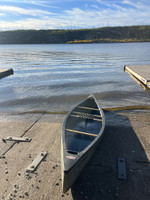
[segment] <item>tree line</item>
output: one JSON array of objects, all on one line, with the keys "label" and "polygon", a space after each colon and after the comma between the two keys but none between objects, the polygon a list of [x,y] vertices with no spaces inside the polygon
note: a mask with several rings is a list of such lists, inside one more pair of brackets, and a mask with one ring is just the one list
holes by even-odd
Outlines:
[{"label": "tree line", "polygon": [[24,30],[4,31],[0,31],[0,44],[53,44],[74,43],[89,43],[96,42],[94,43],[113,42],[150,42],[150,25],[146,25],[144,26],[135,26],[113,27],[107,27],[90,29],[86,29],[64,30],[59,29],[53,30]]}]

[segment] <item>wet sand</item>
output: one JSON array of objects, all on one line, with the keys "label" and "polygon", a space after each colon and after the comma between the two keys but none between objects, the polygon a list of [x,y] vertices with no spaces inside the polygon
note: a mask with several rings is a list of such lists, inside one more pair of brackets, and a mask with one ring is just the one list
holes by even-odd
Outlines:
[{"label": "wet sand", "polygon": [[[0,192],[0,199],[10,199],[17,200],[21,199],[38,200],[108,200],[118,199],[119,200],[146,200],[150,198],[150,189],[149,191],[150,180],[150,110],[125,110],[123,111],[114,111],[116,112],[105,111],[106,123],[105,133],[101,142],[91,159],[67,194],[63,194],[61,188],[61,159],[60,150],[61,128],[65,115],[33,114],[29,114],[9,116],[0,115],[0,153],[1,157],[0,162]],[[38,166],[34,173],[27,173],[26,168],[41,151],[47,151],[47,156]],[[117,174],[118,170],[117,163],[117,157],[124,157],[126,162],[127,178],[126,180],[119,180]],[[7,136],[21,136],[33,138],[31,142],[24,142],[16,143],[5,140]]]}]

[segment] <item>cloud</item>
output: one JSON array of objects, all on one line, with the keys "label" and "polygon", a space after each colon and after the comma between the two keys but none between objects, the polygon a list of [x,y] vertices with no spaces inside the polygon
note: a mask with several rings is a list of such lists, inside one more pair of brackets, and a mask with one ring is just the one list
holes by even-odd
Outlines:
[{"label": "cloud", "polygon": [[42,16],[46,15],[50,15],[54,14],[52,13],[51,12],[38,9],[26,9],[19,7],[13,6],[9,6],[3,5],[5,6],[0,6],[0,11],[6,13],[18,14],[23,15],[39,16],[44,15]]},{"label": "cloud", "polygon": [[[89,28],[93,27],[114,26],[139,25],[146,25],[150,24],[150,17],[149,6],[146,6],[146,4],[139,2],[134,2],[130,0],[125,0],[119,1],[117,0],[107,1],[98,0],[94,2],[90,1],[87,7],[82,8],[78,6],[73,8],[64,9],[61,13],[56,13],[50,11],[52,10],[46,6],[49,6],[46,1],[30,1],[30,3],[35,4],[42,4],[42,7],[38,7],[38,9],[29,7],[23,8],[16,6],[12,6],[0,5],[0,11],[1,15],[0,28],[2,30],[7,29],[55,29],[62,28],[66,29],[73,28]],[[13,19],[6,21],[4,15],[10,16]],[[15,14],[19,17],[13,18]],[[29,0],[25,0],[26,4]],[[89,1],[85,1],[85,4]],[[43,6],[48,8],[43,8]],[[72,1],[74,0],[67,0]]]},{"label": "cloud", "polygon": [[57,6],[47,5],[47,1],[43,2],[45,1],[30,1],[27,3],[31,3],[31,4],[40,6],[48,8],[59,8]]},{"label": "cloud", "polygon": [[141,4],[140,2],[127,0],[123,0],[122,3],[125,4],[133,6],[133,7],[138,8],[138,6],[136,6],[140,3]]},{"label": "cloud", "polygon": [[43,29],[50,29],[69,28],[70,24],[71,23],[67,20],[64,20],[56,18],[38,19],[28,18],[25,20],[17,20],[13,23],[9,22],[7,22],[0,20],[0,29],[3,30],[8,30],[25,29],[38,29],[36,30]]},{"label": "cloud", "polygon": [[54,29],[56,25],[56,23],[52,21],[48,20],[35,19],[29,18],[25,20],[18,20],[14,22],[16,23],[6,22],[1,20],[0,23],[1,25],[0,26],[2,30],[5,30],[7,27],[7,30],[25,29]]},{"label": "cloud", "polygon": [[117,9],[112,9],[108,8],[96,10],[95,9],[89,10],[82,10],[78,8],[75,8],[71,10],[66,11],[68,19],[72,20],[73,22],[77,24],[81,24],[87,26],[92,26],[92,25],[96,27],[107,26],[107,25],[112,26],[120,26],[131,25],[146,24],[150,24],[150,13],[149,11],[145,12],[145,10],[137,12],[137,10],[132,8],[127,8],[119,6],[120,5],[113,4],[113,7]]}]

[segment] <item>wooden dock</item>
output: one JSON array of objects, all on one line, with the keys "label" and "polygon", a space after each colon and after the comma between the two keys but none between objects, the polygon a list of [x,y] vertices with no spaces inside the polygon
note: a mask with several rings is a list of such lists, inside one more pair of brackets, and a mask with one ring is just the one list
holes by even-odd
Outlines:
[{"label": "wooden dock", "polygon": [[150,65],[130,65],[132,66],[128,65],[130,66],[125,65],[124,67],[124,71],[129,73],[129,74],[133,76],[142,83],[148,88],[150,89]]},{"label": "wooden dock", "polygon": [[4,69],[0,70],[0,79],[10,75],[13,75],[14,71],[13,73],[13,69]]}]

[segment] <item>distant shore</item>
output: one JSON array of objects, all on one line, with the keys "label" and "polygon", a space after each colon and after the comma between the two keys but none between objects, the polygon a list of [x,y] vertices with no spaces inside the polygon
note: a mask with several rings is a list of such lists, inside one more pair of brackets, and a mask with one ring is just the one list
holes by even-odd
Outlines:
[{"label": "distant shore", "polygon": [[116,39],[94,39],[92,40],[80,40],[68,41],[67,44],[76,44],[91,43],[128,43],[132,42],[130,43],[135,42],[150,42],[150,39],[141,40],[135,39],[124,39],[120,40]]},{"label": "distant shore", "polygon": [[60,29],[52,30],[54,29],[40,30],[20,30],[4,31],[0,31],[0,44],[50,44],[83,43],[109,43],[128,42],[150,42],[150,25],[141,25],[139,26],[133,26],[111,27],[107,27],[88,29],[69,29],[71,30]]}]

